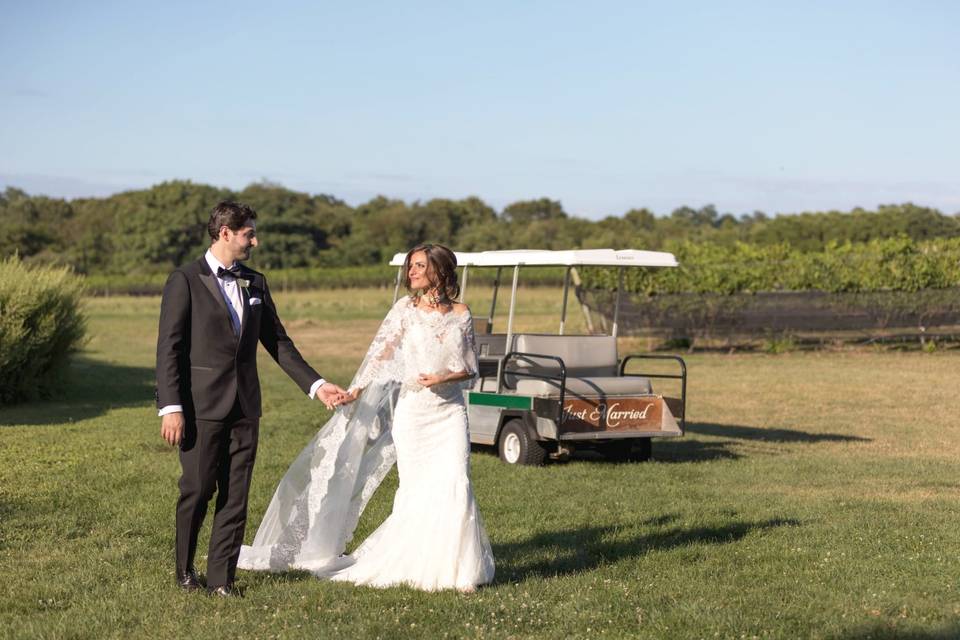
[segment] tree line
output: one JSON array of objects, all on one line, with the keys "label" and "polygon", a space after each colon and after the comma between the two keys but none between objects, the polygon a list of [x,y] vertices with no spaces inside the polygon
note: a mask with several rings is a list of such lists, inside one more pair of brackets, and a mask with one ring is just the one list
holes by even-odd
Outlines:
[{"label": "tree line", "polygon": [[251,205],[259,212],[258,231],[263,241],[251,262],[256,268],[287,269],[384,264],[392,255],[423,241],[439,242],[464,251],[516,248],[545,249],[596,248],[668,249],[698,244],[730,248],[745,244],[762,247],[786,247],[797,252],[821,252],[830,247],[901,237],[917,242],[960,237],[960,217],[912,204],[886,205],[874,210],[830,211],[771,216],[759,211],[740,216],[720,212],[713,206],[679,208],[661,217],[642,207],[594,221],[567,213],[560,202],[545,198],[515,202],[497,211],[478,197],[407,202],[380,196],[354,207],[330,195],[312,195],[267,182],[254,183],[239,192],[187,181],[168,181],[148,189],[128,191],[103,198],[58,199],[28,194],[10,186],[0,196],[0,258],[17,255],[25,262],[68,266],[83,274],[163,273],[200,255],[209,243],[205,228],[211,206],[221,199],[236,199]]}]

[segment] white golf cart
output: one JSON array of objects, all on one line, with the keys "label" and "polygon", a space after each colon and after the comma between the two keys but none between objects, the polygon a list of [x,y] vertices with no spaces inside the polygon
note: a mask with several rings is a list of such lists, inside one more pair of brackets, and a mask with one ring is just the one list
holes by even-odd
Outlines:
[{"label": "white golf cart", "polygon": [[[671,253],[634,250],[601,249],[560,251],[518,250],[455,253],[461,270],[462,301],[467,302],[468,275],[472,268],[496,268],[491,305],[486,318],[474,309],[480,372],[471,389],[465,391],[472,443],[496,446],[504,463],[538,465],[547,459],[566,460],[575,449],[591,448],[614,460],[644,460],[650,458],[652,437],[682,436],[685,427],[686,365],[678,355],[629,355],[619,359],[617,347],[618,321],[625,268],[675,267],[678,263]],[[580,267],[616,267],[619,278],[610,332],[586,335],[566,335],[565,330],[571,275]],[[515,333],[514,326],[520,268],[566,266],[558,334]],[[512,283],[506,332],[494,334],[493,323],[503,268],[512,268]],[[655,392],[650,379],[673,379],[679,390],[679,398],[667,398]],[[629,363],[665,361],[671,373],[627,371]],[[405,254],[396,254],[389,264],[399,267],[394,302],[398,298]]]}]

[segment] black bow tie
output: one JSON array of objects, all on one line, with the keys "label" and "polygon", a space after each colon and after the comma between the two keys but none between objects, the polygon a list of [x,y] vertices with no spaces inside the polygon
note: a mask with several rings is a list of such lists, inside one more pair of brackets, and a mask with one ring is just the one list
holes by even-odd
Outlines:
[{"label": "black bow tie", "polygon": [[223,267],[218,267],[217,276],[219,278],[238,278],[241,270],[239,265],[236,264],[228,269],[224,269]]}]

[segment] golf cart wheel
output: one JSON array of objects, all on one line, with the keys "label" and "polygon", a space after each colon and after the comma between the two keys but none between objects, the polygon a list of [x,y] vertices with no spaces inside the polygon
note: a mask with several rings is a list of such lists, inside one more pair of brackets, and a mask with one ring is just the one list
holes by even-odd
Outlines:
[{"label": "golf cart wheel", "polygon": [[518,419],[512,419],[505,424],[501,431],[498,442],[499,457],[507,464],[542,465],[546,456],[546,451],[541,444],[530,436],[522,421]]},{"label": "golf cart wheel", "polygon": [[640,438],[633,440],[623,440],[610,442],[604,445],[600,450],[603,456],[608,460],[615,462],[647,461],[651,459],[652,451],[651,438]]}]

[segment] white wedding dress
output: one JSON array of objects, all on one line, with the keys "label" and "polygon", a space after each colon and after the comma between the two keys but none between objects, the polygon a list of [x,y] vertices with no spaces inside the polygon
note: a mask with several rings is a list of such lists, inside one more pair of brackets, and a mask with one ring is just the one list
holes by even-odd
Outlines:
[{"label": "white wedding dress", "polygon": [[[390,309],[350,387],[364,389],[357,401],[339,409],[295,461],[281,481],[251,546],[243,546],[238,566],[245,569],[279,571],[304,568],[323,578],[381,587],[403,584],[430,591],[450,588],[468,590],[494,579],[494,559],[471,487],[467,417],[460,383],[448,383],[425,388],[416,382],[418,374],[466,371],[475,375],[478,369],[471,313],[443,314],[417,308],[407,296]],[[390,516],[351,555],[342,555],[366,503],[396,460],[400,479]]]}]

